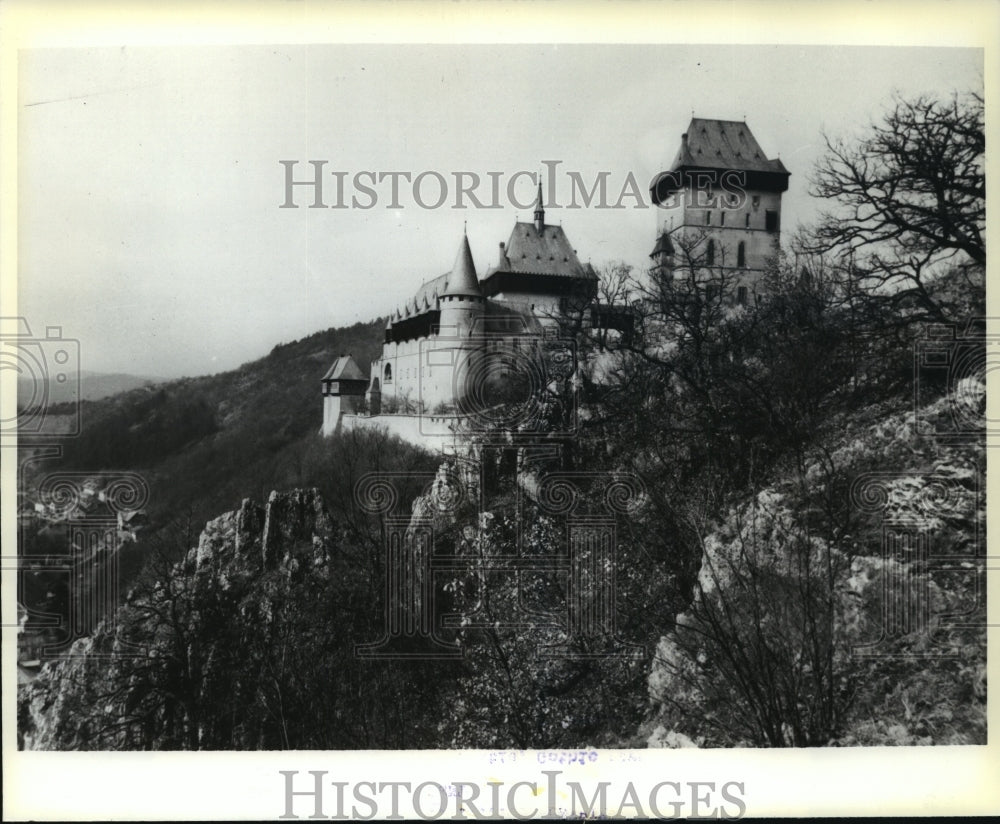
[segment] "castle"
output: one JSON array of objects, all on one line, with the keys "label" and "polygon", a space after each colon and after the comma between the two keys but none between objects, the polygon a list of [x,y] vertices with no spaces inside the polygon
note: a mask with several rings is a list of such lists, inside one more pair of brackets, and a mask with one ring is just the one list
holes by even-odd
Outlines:
[{"label": "castle", "polygon": [[[350,355],[338,357],[322,380],[324,403],[323,435],[331,435],[344,425],[357,426],[378,421],[408,440],[420,439],[437,425],[442,435],[449,430],[447,420],[473,413],[490,401],[488,388],[503,379],[518,351],[536,349],[568,314],[590,309],[590,322],[626,330],[627,313],[597,304],[598,277],[591,264],[582,264],[561,226],[547,224],[540,182],[532,222],[516,222],[507,242],[500,242],[497,261],[479,277],[466,236],[462,238],[452,270],[424,283],[387,321],[381,357],[373,362],[368,379]],[[719,273],[731,289],[726,299],[735,304],[746,303],[762,289],[761,276],[779,249],[781,194],[787,189],[789,174],[779,159],[768,159],[745,122],[692,118],[670,169],[658,176],[650,191],[654,204],[681,213],[677,226],[661,226],[651,255],[651,276],[670,279],[683,269]],[[419,427],[406,423],[419,417]],[[367,406],[367,415],[356,414]]]}]

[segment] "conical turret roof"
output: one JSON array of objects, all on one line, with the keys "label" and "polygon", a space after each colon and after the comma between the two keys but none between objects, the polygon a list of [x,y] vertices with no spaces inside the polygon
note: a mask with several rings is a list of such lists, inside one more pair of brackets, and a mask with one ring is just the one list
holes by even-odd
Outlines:
[{"label": "conical turret roof", "polygon": [[446,288],[442,294],[452,296],[466,296],[481,297],[482,295],[467,237],[464,235],[451,273],[448,279]]},{"label": "conical turret roof", "polygon": [[349,354],[339,356],[321,380],[355,380],[368,381],[351,355]]},{"label": "conical turret roof", "polygon": [[659,237],[650,257],[655,257],[662,253],[673,255],[675,250],[668,233],[665,230]]}]

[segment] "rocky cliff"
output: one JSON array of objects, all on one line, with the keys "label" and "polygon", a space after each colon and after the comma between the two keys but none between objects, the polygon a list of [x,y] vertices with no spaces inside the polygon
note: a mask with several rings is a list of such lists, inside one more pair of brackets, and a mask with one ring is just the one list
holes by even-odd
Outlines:
[{"label": "rocky cliff", "polygon": [[677,616],[675,629],[661,638],[648,680],[653,716],[644,729],[650,746],[754,746],[981,744],[986,743],[985,445],[980,434],[955,432],[955,412],[984,402],[985,383],[969,379],[950,394],[914,412],[891,415],[870,424],[846,426],[838,444],[731,511],[704,539],[701,567],[690,607]]},{"label": "rocky cliff", "polygon": [[[338,582],[332,561],[342,542],[341,531],[329,515],[317,489],[272,492],[264,507],[248,499],[238,509],[207,522],[196,545],[179,562],[163,568],[133,588],[113,620],[105,621],[91,637],[79,639],[66,657],[45,664],[36,680],[22,689],[19,699],[19,740],[27,749],[154,748],[191,748],[228,742],[253,747],[281,744],[271,723],[236,730],[219,711],[223,702],[239,700],[229,689],[248,689],[233,654],[260,655],[259,668],[267,673],[275,663],[269,653],[281,647],[287,616],[277,609],[295,598],[300,588],[311,594],[323,584],[336,591]],[[262,695],[263,719],[273,714],[272,695]]]}]

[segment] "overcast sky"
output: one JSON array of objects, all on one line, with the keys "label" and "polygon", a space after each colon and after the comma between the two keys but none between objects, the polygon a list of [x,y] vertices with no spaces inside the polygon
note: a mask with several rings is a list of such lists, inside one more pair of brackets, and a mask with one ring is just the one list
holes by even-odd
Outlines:
[{"label": "overcast sky", "polygon": [[[616,202],[631,173],[644,192],[650,178],[668,165],[691,116],[745,120],[769,157],[779,156],[793,175],[783,203],[783,235],[813,218],[818,205],[807,196],[808,176],[822,149],[821,132],[850,136],[880,113],[894,89],[906,95],[982,88],[981,51],[971,49],[712,46],[340,46],[38,49],[20,53],[19,310],[37,333],[54,324],[81,341],[82,368],[166,377],[217,372],[266,354],[274,346],[328,327],[367,320],[397,308],[424,280],[450,269],[465,223],[479,274],[493,263],[516,218],[530,219],[530,212],[508,202],[507,183],[517,171],[538,171],[543,161],[556,161],[557,199],[568,202],[571,171],[589,182],[606,170],[609,202]],[[644,267],[663,213],[627,197],[623,209],[548,209],[546,222],[561,223],[580,256],[596,266],[619,259]],[[399,208],[390,208],[390,180],[377,184],[375,208],[308,209],[312,195],[301,186],[294,193],[300,209],[284,209],[284,160],[298,160],[296,179],[311,178],[310,160],[325,160],[325,202],[336,203],[335,172],[344,172],[344,200],[371,200],[352,185],[356,172],[436,172],[448,179],[448,197],[441,209],[420,208],[410,184],[400,180]],[[455,208],[455,171],[480,174],[479,199],[490,204],[492,171],[500,185],[500,209]],[[437,182],[427,177],[420,192],[425,203],[437,200]],[[515,190],[518,199],[531,200],[532,184],[522,176]]]}]

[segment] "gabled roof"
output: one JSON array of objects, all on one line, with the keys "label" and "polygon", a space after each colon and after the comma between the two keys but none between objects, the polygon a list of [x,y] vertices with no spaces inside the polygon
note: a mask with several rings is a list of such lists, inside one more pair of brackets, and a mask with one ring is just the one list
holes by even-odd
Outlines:
[{"label": "gabled roof", "polygon": [[769,160],[745,122],[737,121],[692,118],[687,130],[682,137],[681,146],[671,165],[671,172],[689,168],[730,169],[789,174],[779,159]]},{"label": "gabled roof", "polygon": [[492,268],[487,276],[497,271],[505,271],[529,274],[551,275],[576,278],[596,278],[593,268],[580,263],[561,226],[543,225],[541,233],[533,223],[517,222],[505,247],[505,257],[502,265]]},{"label": "gabled roof", "polygon": [[322,378],[323,381],[332,380],[356,380],[367,381],[367,379],[361,371],[359,367],[351,355],[340,355],[333,363],[329,370]]}]

